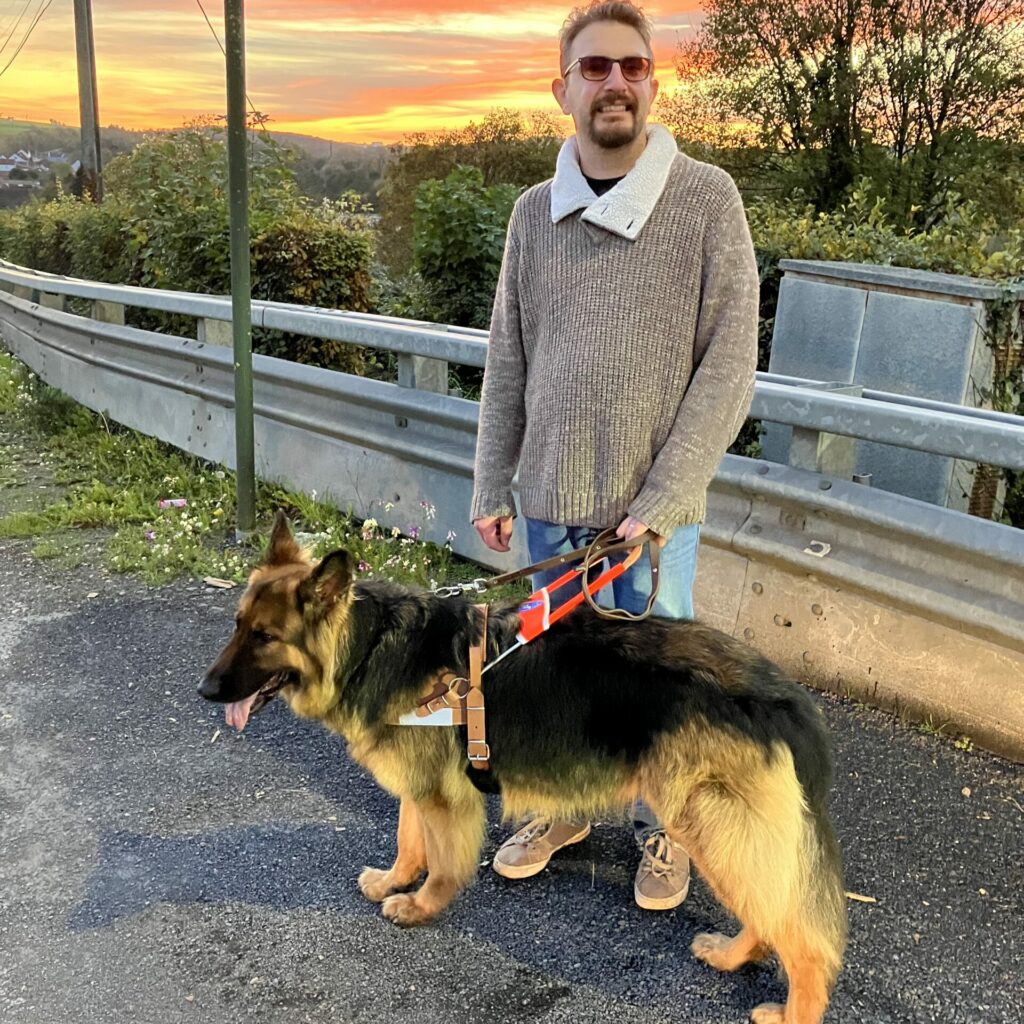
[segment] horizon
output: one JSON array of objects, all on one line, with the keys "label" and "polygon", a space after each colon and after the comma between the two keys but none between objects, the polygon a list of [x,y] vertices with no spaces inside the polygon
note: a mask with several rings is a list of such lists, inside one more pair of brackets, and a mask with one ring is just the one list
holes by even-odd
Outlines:
[{"label": "horizon", "polygon": [[[528,1],[526,5],[503,0],[485,4],[468,0],[383,0],[356,3],[333,0],[270,1],[246,7],[247,94],[254,108],[269,116],[268,130],[318,137],[327,141],[390,144],[418,131],[432,132],[462,127],[497,107],[546,112],[563,119],[550,93],[550,82],[557,74],[557,35],[572,2]],[[100,124],[137,131],[173,129],[197,118],[224,115],[224,58],[196,0],[107,0],[93,11]],[[0,116],[6,119],[79,125],[73,12],[70,4],[48,8],[0,82]],[[644,4],[654,26],[655,71],[664,91],[676,83],[673,59],[678,41],[694,33],[702,18],[699,0]],[[0,37],[16,45],[28,29],[29,19],[17,24],[18,6],[0,9]],[[202,5],[223,44],[223,5],[204,0]]]}]

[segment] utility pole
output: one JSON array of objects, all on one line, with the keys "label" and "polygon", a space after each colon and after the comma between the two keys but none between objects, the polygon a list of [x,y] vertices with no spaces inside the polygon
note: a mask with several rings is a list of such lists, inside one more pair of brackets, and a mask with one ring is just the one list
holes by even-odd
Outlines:
[{"label": "utility pole", "polygon": [[251,296],[245,71],[244,0],[224,0],[226,49],[230,233],[232,314],[235,390],[235,426],[237,509],[236,539],[241,542],[251,539],[255,532],[255,475],[251,330]]},{"label": "utility pole", "polygon": [[83,198],[88,196],[98,203],[102,198],[101,157],[98,117],[98,100],[92,18],[92,0],[74,0],[74,9],[81,129],[81,177]]}]

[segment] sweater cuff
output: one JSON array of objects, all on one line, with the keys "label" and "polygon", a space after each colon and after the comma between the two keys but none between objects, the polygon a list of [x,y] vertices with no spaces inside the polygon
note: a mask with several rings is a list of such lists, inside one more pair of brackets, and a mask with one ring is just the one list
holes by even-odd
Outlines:
[{"label": "sweater cuff", "polygon": [[677,527],[703,522],[705,516],[706,498],[703,494],[696,501],[686,504],[671,496],[642,490],[628,507],[627,512],[661,536],[669,537]]},{"label": "sweater cuff", "polygon": [[510,489],[492,489],[475,491],[472,499],[470,518],[471,522],[483,517],[498,516],[516,516],[514,500]]}]

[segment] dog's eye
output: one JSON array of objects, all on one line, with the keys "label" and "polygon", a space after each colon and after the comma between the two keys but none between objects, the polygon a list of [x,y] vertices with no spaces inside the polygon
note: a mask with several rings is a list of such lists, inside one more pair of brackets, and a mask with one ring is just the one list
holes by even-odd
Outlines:
[{"label": "dog's eye", "polygon": [[252,635],[257,642],[266,644],[275,641],[277,638],[273,635],[265,631],[259,630],[254,630]]}]

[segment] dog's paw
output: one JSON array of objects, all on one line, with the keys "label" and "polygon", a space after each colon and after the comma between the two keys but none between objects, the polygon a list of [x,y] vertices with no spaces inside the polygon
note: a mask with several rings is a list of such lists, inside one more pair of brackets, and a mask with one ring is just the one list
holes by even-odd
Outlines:
[{"label": "dog's paw", "polygon": [[413,894],[396,894],[388,897],[383,901],[382,912],[387,919],[400,926],[407,927],[422,925],[430,922],[435,915],[424,910],[422,906],[417,903]]},{"label": "dog's paw", "polygon": [[735,969],[732,963],[731,948],[733,940],[721,933],[698,933],[691,944],[690,949],[695,957],[707,963],[716,969],[725,971]]},{"label": "dog's paw", "polygon": [[372,902],[380,903],[393,892],[395,887],[390,884],[390,872],[378,869],[365,867],[359,876],[358,885],[363,895]]},{"label": "dog's paw", "polygon": [[783,1005],[771,1003],[766,1003],[758,1006],[751,1011],[750,1019],[756,1024],[785,1024],[785,1010]]}]

